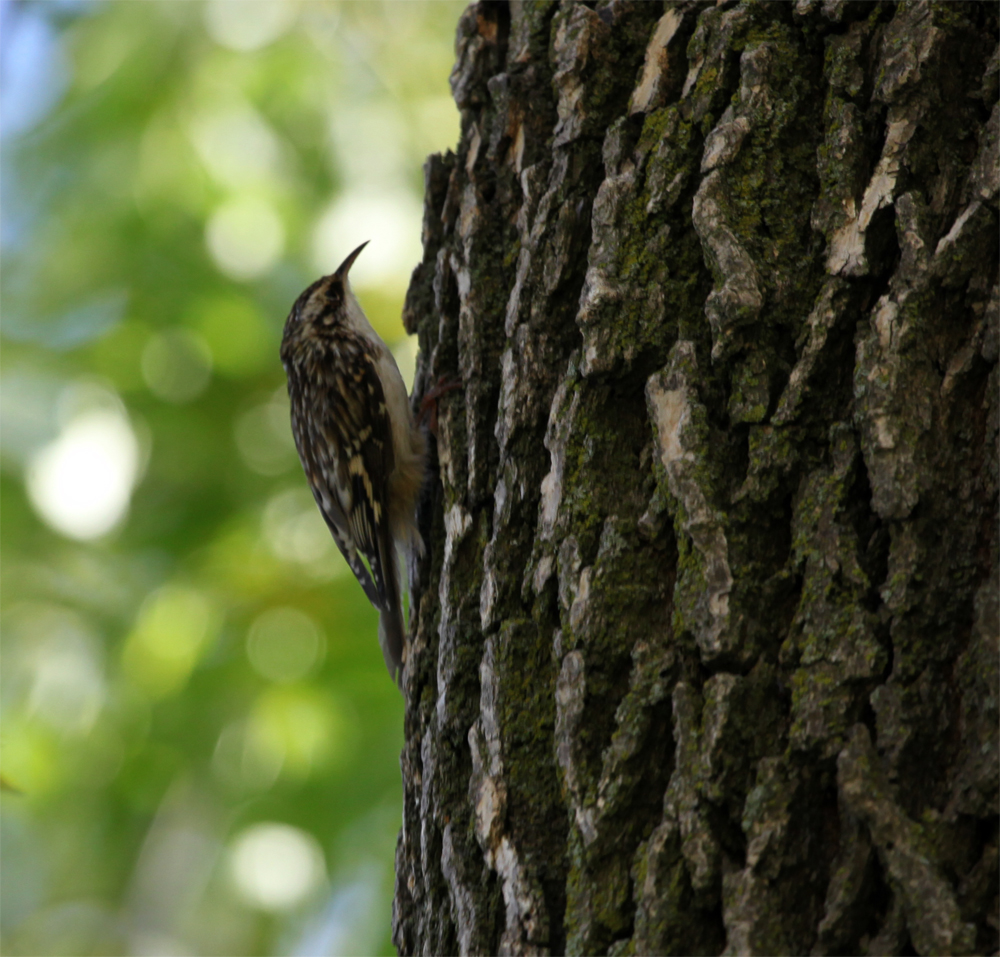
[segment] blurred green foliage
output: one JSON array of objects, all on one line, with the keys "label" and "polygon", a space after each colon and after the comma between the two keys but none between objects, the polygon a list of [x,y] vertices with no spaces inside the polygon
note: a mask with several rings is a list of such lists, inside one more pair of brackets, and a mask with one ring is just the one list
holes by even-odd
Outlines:
[{"label": "blurred green foliage", "polygon": [[423,159],[457,141],[458,118],[446,85],[461,2],[83,2],[5,3],[2,12],[2,365],[0,369],[2,536],[2,950],[9,954],[149,954],[388,953],[394,843],[400,820],[401,697],[387,675],[376,639],[376,618],[316,514],[292,445],[278,347],[284,318],[297,293],[366,238],[372,241],[352,273],[360,300],[410,376],[416,346],[405,339],[399,316],[410,269],[418,260]]}]

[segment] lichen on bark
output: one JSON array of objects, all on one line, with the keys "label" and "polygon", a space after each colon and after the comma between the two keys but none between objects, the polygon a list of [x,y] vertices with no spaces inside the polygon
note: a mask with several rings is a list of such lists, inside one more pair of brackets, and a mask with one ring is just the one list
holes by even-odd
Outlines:
[{"label": "lichen on bark", "polygon": [[512,2],[472,4],[458,26],[452,88],[463,118],[457,152],[427,160],[423,260],[414,272],[403,318],[421,343],[415,397],[446,375],[463,385],[438,401],[435,481],[420,506],[427,554],[412,570],[414,619],[405,672],[404,819],[397,850],[393,937],[402,953],[981,953],[998,949],[998,671],[998,24],[994,5],[912,2]]}]

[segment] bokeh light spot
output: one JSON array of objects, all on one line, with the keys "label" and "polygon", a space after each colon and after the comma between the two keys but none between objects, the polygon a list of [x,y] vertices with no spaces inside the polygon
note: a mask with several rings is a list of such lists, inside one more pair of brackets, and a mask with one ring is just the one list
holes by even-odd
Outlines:
[{"label": "bokeh light spot", "polygon": [[386,183],[397,182],[402,190],[407,173],[407,119],[396,102],[380,98],[362,104],[352,105],[341,104],[330,113],[330,133],[338,167],[345,179],[348,192],[369,189],[376,184],[384,190]]},{"label": "bokeh light spot", "polygon": [[196,957],[196,952],[180,940],[170,936],[153,933],[137,933],[130,936],[129,942],[130,946],[129,951],[132,957]]},{"label": "bokeh light spot", "polygon": [[263,513],[262,529],[265,541],[273,554],[283,561],[306,566],[310,576],[324,581],[350,573],[347,564],[337,549],[313,497],[306,488],[296,487],[281,492],[271,498]]},{"label": "bokeh light spot", "polygon": [[192,216],[202,215],[207,198],[205,190],[207,184],[196,155],[183,126],[175,111],[166,110],[149,117],[139,141],[138,168],[132,183],[133,194],[141,211],[147,215],[175,214],[181,210]]},{"label": "bokeh light spot", "polygon": [[282,762],[282,771],[293,777],[306,778],[316,769],[343,758],[351,741],[351,730],[346,716],[333,699],[311,687],[290,685],[274,685],[260,695],[251,712],[248,728],[248,745],[261,754]]},{"label": "bokeh light spot", "polygon": [[163,697],[178,690],[187,680],[191,672],[206,649],[217,623],[215,611],[205,595],[193,588],[168,584],[148,597],[141,608],[134,628],[127,640],[123,654],[123,661],[126,671],[135,682],[152,697]]},{"label": "bokeh light spot", "polygon": [[83,735],[92,728],[103,706],[105,697],[105,682],[96,649],[96,642],[77,615],[63,609],[44,606],[31,606],[20,610],[18,627],[27,650],[27,664],[32,676],[28,704],[28,711],[38,715],[52,727],[67,734]]},{"label": "bokeh light spot", "polygon": [[144,379],[151,392],[159,398],[172,403],[181,404],[191,401],[202,393],[210,381],[212,366],[212,353],[201,337],[185,329],[171,329],[152,336],[142,352],[141,366]]},{"label": "bokeh light spot", "polygon": [[236,189],[256,183],[268,181],[276,171],[280,149],[277,137],[259,113],[245,103],[231,109],[201,113],[193,121],[191,125],[193,140],[200,157],[217,181],[225,186]]},{"label": "bokeh light spot", "polygon": [[209,297],[198,301],[186,318],[195,326],[210,348],[214,363],[221,374],[236,378],[256,372],[272,359],[277,346],[257,306],[248,298],[233,295]]},{"label": "bokeh light spot", "polygon": [[68,771],[65,761],[58,745],[55,733],[40,722],[29,720],[25,717],[16,715],[4,717],[2,739],[2,774],[9,785],[36,798],[58,789]]},{"label": "bokeh light spot", "polygon": [[413,268],[421,259],[421,207],[410,192],[399,191],[384,193],[355,192],[346,194],[337,199],[318,221],[313,235],[313,263],[318,273],[329,273],[338,266],[346,254],[362,241],[369,240],[369,244],[352,267],[351,280],[356,286],[375,285],[391,281],[405,286]]},{"label": "bokeh light spot", "polygon": [[213,754],[212,763],[213,773],[227,785],[237,791],[266,790],[274,784],[280,774],[284,761],[284,754],[273,749],[261,750],[257,741],[249,732],[249,724],[244,721],[233,721],[220,732]]},{"label": "bokeh light spot", "polygon": [[251,663],[257,672],[271,681],[288,682],[304,677],[321,658],[325,651],[325,639],[319,627],[313,619],[298,609],[290,607],[277,607],[264,612],[255,619],[249,630],[247,640],[247,653]]},{"label": "bokeh light spot", "polygon": [[108,533],[125,515],[139,470],[140,457],[137,439],[124,413],[117,409],[106,408],[86,411],[73,418],[54,441],[42,448],[29,462],[26,479],[29,498],[40,517],[55,530],[71,538],[88,541]]},{"label": "bokeh light spot", "polygon": [[291,825],[274,822],[262,822],[249,827],[234,839],[230,853],[230,870],[237,890],[248,903],[263,910],[278,911],[289,909],[301,903],[325,882],[325,863],[321,848],[311,835]]},{"label": "bokeh light spot", "polygon": [[246,280],[257,278],[267,273],[279,259],[284,249],[284,228],[273,206],[263,199],[247,196],[228,201],[213,213],[207,224],[206,241],[213,260],[221,272],[233,279]]},{"label": "bokeh light spot", "polygon": [[205,8],[205,21],[208,32],[217,43],[230,49],[241,51],[257,50],[271,43],[287,31],[294,21],[297,13],[297,6],[293,0],[209,0]]},{"label": "bokeh light spot", "polygon": [[288,398],[285,389],[281,387],[270,400],[247,411],[236,420],[234,434],[237,447],[248,467],[259,474],[270,476],[283,474],[295,466],[298,462],[290,426]]}]

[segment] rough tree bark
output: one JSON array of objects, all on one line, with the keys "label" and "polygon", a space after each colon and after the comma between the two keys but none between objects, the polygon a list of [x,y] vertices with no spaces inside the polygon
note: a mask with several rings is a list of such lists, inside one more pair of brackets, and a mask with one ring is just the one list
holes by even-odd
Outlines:
[{"label": "rough tree bark", "polygon": [[459,151],[427,161],[424,259],[413,275],[405,321],[420,337],[419,393],[443,375],[461,378],[462,388],[439,399],[439,483],[421,507],[429,553],[415,572],[416,630],[405,673],[404,824],[398,844],[394,936],[401,953],[994,953],[998,945],[997,229],[998,7],[985,3],[529,2],[472,5],[460,20],[452,87],[463,117]]}]

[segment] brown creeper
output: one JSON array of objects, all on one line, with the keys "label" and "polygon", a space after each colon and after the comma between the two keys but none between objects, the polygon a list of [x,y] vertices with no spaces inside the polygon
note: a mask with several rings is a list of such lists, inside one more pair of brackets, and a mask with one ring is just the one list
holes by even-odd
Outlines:
[{"label": "brown creeper", "polygon": [[285,323],[280,355],[287,375],[293,436],[311,490],[334,539],[372,604],[380,611],[379,639],[385,662],[394,680],[401,684],[405,634],[396,548],[412,553],[423,551],[414,516],[425,473],[425,437],[413,422],[404,383],[390,351],[367,320],[348,283],[348,272],[367,242],[353,251],[333,274],[317,280],[298,297]]}]

